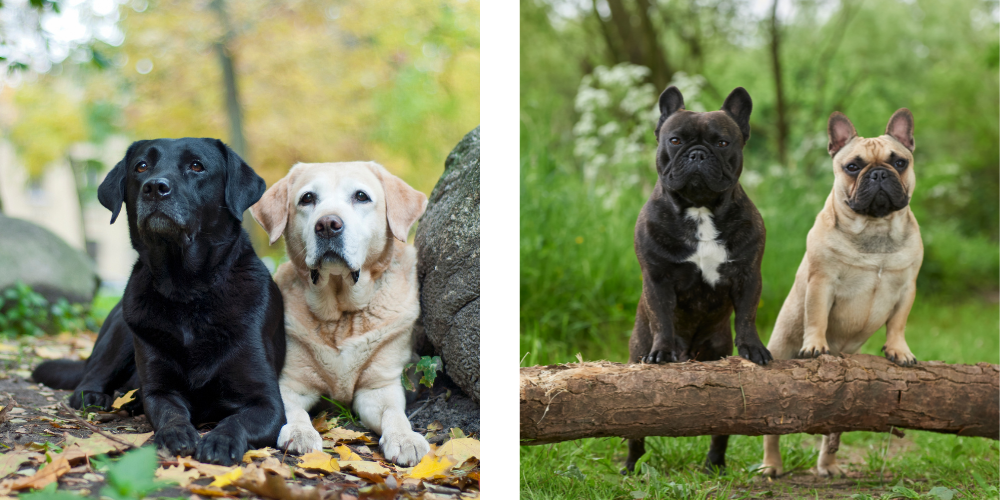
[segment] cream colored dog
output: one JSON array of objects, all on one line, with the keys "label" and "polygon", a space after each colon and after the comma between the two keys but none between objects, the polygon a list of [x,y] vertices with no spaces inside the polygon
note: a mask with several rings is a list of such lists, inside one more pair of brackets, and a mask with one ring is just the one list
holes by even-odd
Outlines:
[{"label": "cream colored dog", "polygon": [[322,438],[312,425],[307,411],[324,395],[353,406],[365,426],[381,435],[380,444],[384,457],[406,467],[415,464],[430,450],[426,439],[413,431],[404,411],[406,405],[400,375],[412,356],[412,329],[419,313],[416,249],[405,244],[409,229],[425,210],[428,198],[374,162],[296,164],[286,177],[273,184],[250,212],[268,234],[272,244],[284,233],[289,261],[280,266],[274,278],[283,294],[287,343],[286,361],[279,382],[287,420],[278,437],[279,447],[298,454],[322,449]]},{"label": "cream colored dog", "polygon": [[[828,150],[833,159],[834,187],[807,238],[807,249],[796,275],[795,282],[780,312],[768,346],[775,359],[818,356],[822,354],[854,354],[880,326],[887,325],[886,341],[882,349],[887,358],[903,366],[915,365],[916,361],[904,338],[905,323],[914,301],[917,276],[922,263],[923,249],[918,224],[908,205],[915,188],[913,117],[905,107],[892,114],[884,135],[876,138],[859,137],[850,121],[838,111],[830,117]],[[836,463],[840,433],[823,436],[816,472],[822,476],[843,475]],[[782,475],[779,436],[764,436],[763,474],[771,476]]]}]

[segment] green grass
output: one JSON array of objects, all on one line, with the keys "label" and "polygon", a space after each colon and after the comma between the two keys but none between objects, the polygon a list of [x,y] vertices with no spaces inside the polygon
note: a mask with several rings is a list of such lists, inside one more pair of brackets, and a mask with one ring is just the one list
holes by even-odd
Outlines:
[{"label": "green grass", "polygon": [[[648,184],[609,196],[607,186],[586,184],[580,177],[566,134],[553,133],[549,124],[522,121],[521,210],[521,284],[520,347],[524,365],[575,362],[577,352],[586,359],[624,362],[642,280],[631,240],[634,223],[656,174],[645,171]],[[999,455],[997,441],[908,430],[903,440],[875,432],[844,433],[840,457],[853,463],[851,471],[864,473],[848,490],[833,489],[820,482],[807,487],[783,480],[762,483],[754,473],[762,455],[762,437],[734,436],[730,442],[727,474],[713,478],[699,472],[710,438],[648,438],[649,459],[641,474],[625,478],[619,474],[627,446],[615,438],[589,439],[521,449],[521,497],[527,499],[568,498],[839,498],[856,494],[878,498],[898,484],[925,496],[936,485],[958,490],[961,498],[997,498]],[[940,360],[951,363],[1000,362],[1000,307],[993,300],[1000,271],[1000,251],[995,240],[957,232],[949,220],[936,220],[923,208],[918,190],[912,206],[920,223],[926,251],[918,286],[919,293],[908,321],[906,340],[919,360]],[[804,253],[805,237],[829,191],[832,174],[824,169],[804,169],[814,174],[770,175],[765,158],[748,158],[746,165],[764,180],[748,192],[762,213],[767,229],[767,244],[762,270],[764,285],[757,328],[765,343]],[[799,470],[798,477],[815,464],[820,437],[797,434],[781,438],[786,470]],[[874,334],[861,352],[880,355],[885,329]],[[933,189],[933,182],[922,180],[921,189]]]}]

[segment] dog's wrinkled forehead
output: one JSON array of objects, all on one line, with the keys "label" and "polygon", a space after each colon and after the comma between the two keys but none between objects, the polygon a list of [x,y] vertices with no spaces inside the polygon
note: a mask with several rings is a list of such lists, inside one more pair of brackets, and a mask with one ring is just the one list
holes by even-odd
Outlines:
[{"label": "dog's wrinkled forehead", "polygon": [[675,135],[682,139],[690,139],[696,137],[711,139],[721,138],[731,142],[742,139],[740,129],[736,122],[724,111],[698,112],[682,110],[670,116],[664,123],[660,130],[660,143],[662,144]]},{"label": "dog's wrinkled forehead", "polygon": [[908,166],[912,165],[913,155],[907,148],[893,138],[886,136],[881,136],[873,138],[856,137],[835,155],[834,160],[835,166],[842,166],[850,163],[854,163],[863,168],[880,165],[891,166],[898,159],[907,160]]}]

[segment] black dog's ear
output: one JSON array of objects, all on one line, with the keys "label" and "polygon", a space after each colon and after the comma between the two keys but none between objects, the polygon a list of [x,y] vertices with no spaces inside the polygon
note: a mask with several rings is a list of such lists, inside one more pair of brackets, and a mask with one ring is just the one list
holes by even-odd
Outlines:
[{"label": "black dog's ear", "polygon": [[227,208],[236,219],[242,222],[243,212],[258,201],[266,190],[266,183],[249,165],[245,163],[239,155],[221,141],[216,139],[216,146],[222,151],[226,161],[226,172],[227,176],[225,192],[225,200]]},{"label": "black dog's ear", "polygon": [[748,92],[742,87],[736,87],[729,95],[726,99],[721,109],[727,113],[738,125],[743,136],[744,144],[750,139],[750,126],[749,121],[752,110],[752,101]]},{"label": "black dog's ear", "polygon": [[659,96],[659,106],[661,114],[655,129],[655,135],[659,141],[659,133],[662,126],[669,116],[684,108],[684,103],[682,94],[676,86],[670,86]]},{"label": "black dog's ear", "polygon": [[891,117],[887,125],[885,133],[896,139],[912,152],[915,148],[915,143],[913,135],[914,125],[914,120],[911,112],[906,108],[900,108]]},{"label": "black dog's ear", "polygon": [[126,175],[128,167],[128,159],[134,150],[142,141],[136,141],[130,145],[126,152],[125,157],[120,161],[116,165],[107,175],[98,188],[98,200],[103,206],[112,212],[111,225],[115,222],[120,212],[125,197]]},{"label": "black dog's ear", "polygon": [[828,135],[829,139],[828,146],[828,152],[831,157],[835,156],[847,143],[857,136],[855,128],[848,118],[838,110],[831,114],[828,124]]}]

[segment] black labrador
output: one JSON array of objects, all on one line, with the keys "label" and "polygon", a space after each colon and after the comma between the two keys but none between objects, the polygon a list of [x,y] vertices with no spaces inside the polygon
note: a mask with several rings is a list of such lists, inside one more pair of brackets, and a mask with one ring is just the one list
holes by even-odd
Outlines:
[{"label": "black labrador", "polygon": [[[62,360],[44,362],[33,371],[34,380],[54,388],[74,390],[69,402],[74,408],[91,407],[110,410],[115,391],[140,388],[138,403],[131,405],[132,412],[144,411],[155,431],[154,442],[174,455],[193,455],[197,460],[230,465],[239,461],[249,446],[273,446],[285,419],[277,381],[285,359],[284,312],[280,291],[251,245],[248,234],[241,227],[243,212],[264,194],[266,183],[233,151],[217,139],[187,138],[136,141],[99,186],[98,200],[111,211],[113,224],[125,202],[132,245],[139,254],[120,302],[114,307],[100,330],[92,355],[85,362]],[[193,424],[216,423],[213,431],[201,438]]]}]

